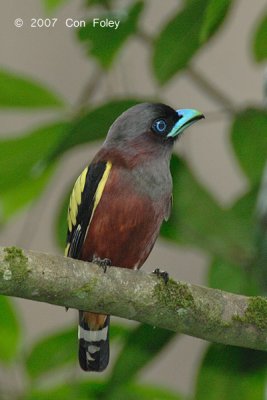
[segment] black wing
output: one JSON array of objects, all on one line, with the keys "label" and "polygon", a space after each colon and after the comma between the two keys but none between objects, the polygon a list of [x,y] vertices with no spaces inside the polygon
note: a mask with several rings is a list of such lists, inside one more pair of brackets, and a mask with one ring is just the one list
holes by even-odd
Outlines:
[{"label": "black wing", "polygon": [[71,194],[68,211],[68,222],[67,245],[65,251],[65,255],[74,258],[79,259],[80,253],[95,205],[95,196],[100,182],[106,170],[109,163],[107,162],[97,162],[99,163],[92,164],[83,171],[76,181]]}]

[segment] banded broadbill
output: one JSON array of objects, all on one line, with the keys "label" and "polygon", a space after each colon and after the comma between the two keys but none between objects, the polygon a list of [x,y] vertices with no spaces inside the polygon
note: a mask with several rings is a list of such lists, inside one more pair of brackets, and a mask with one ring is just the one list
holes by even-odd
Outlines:
[{"label": "banded broadbill", "polygon": [[[203,116],[200,112],[190,109],[175,110],[164,104],[143,103],[132,107],[122,114],[112,125],[102,146],[88,167],[85,168],[75,183],[70,199],[68,214],[68,229],[66,255],[73,258],[89,261],[109,260],[111,265],[124,268],[139,269],[143,264],[152,250],[163,221],[169,217],[172,201],[172,180],[169,167],[171,154],[174,142],[185,129]],[[79,311],[79,361],[82,369],[90,371],[103,371],[109,362],[109,316]]]}]

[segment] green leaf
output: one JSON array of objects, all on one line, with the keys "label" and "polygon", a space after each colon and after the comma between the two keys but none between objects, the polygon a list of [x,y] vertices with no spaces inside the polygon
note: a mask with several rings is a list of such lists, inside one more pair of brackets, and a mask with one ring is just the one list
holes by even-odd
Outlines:
[{"label": "green leaf", "polygon": [[255,267],[253,264],[253,271],[247,266],[234,264],[227,261],[222,260],[218,258],[214,258],[211,264],[209,269],[208,280],[208,286],[214,288],[223,290],[228,292],[240,294],[250,296],[256,296],[262,294],[260,288],[259,284],[255,276]]},{"label": "green leaf", "polygon": [[246,232],[251,234],[251,240],[255,239],[253,235],[255,228],[255,211],[258,193],[258,186],[251,189],[235,201],[235,202],[229,210],[229,212],[233,217],[238,219],[240,225],[242,225],[242,229]]},{"label": "green leaf", "polygon": [[[224,260],[216,256],[212,261],[209,269],[208,278],[208,286],[214,288],[224,290],[229,292],[253,296],[254,295],[259,295],[259,286],[255,280],[254,271],[252,272],[246,262],[245,265],[232,262],[228,260]],[[233,205],[226,213],[238,223],[240,230],[247,233],[247,237],[250,237],[251,243],[255,243],[255,223],[254,219],[255,215],[255,206],[258,190],[255,188],[246,193],[236,201]],[[255,268],[255,261],[253,257],[253,271]]]},{"label": "green leaf", "polygon": [[160,33],[155,43],[153,58],[153,65],[155,76],[162,85],[169,80],[177,71],[184,69],[201,46],[200,39],[200,31],[208,2],[208,0],[192,0],[185,3],[185,7],[174,16],[167,24]]},{"label": "green leaf", "polygon": [[71,192],[71,188],[69,189],[63,201],[63,203],[61,203],[55,219],[55,235],[56,241],[58,245],[61,249],[64,249],[66,245],[67,231],[67,215],[70,197]]},{"label": "green leaf", "polygon": [[55,165],[51,165],[42,172],[41,175],[32,177],[5,190],[0,196],[0,222],[3,223],[7,222],[8,219],[21,209],[30,203],[38,198],[41,194],[44,188],[49,181],[55,169]]},{"label": "green leaf", "polygon": [[1,218],[5,219],[9,217],[18,209],[32,200],[39,194],[51,175],[55,161],[50,161],[50,156],[60,144],[65,136],[68,124],[61,122],[39,128],[32,132],[11,140],[5,139],[0,140],[0,192]]},{"label": "green leaf", "polygon": [[121,386],[125,386],[128,382],[132,381],[139,371],[157,355],[170,340],[174,337],[175,333],[167,330],[156,328],[146,325],[139,325],[129,336],[124,345],[113,368],[108,384],[107,391],[113,397],[117,391],[121,391]]},{"label": "green leaf", "polygon": [[221,259],[236,263],[241,263],[250,258],[253,253],[253,246],[251,242],[251,232],[247,231],[234,213],[227,210],[222,209],[214,199],[200,183],[196,181],[185,162],[174,155],[171,161],[171,169],[173,180],[173,206],[171,215],[169,220],[162,225],[161,234],[165,238],[179,244],[189,244],[200,248],[207,251]]},{"label": "green leaf", "polygon": [[157,387],[159,386],[140,385],[132,384],[127,385],[123,386],[116,391],[116,398],[112,394],[107,391],[107,396],[106,394],[105,399],[113,400],[115,398],[118,400],[126,400],[124,399],[131,400],[181,400],[182,398],[180,395],[168,389]]},{"label": "green leaf", "polygon": [[31,177],[40,175],[41,173],[47,165],[47,159],[64,137],[68,124],[61,122],[40,127],[33,131],[24,135],[10,139],[0,139],[0,152],[1,156],[0,161],[0,192],[3,192],[7,188],[12,187],[16,184]]},{"label": "green leaf", "polygon": [[11,301],[6,297],[0,295],[0,316],[1,314],[0,323],[0,361],[6,363],[12,361],[15,357],[17,355],[20,338],[21,333],[19,324],[16,313]]},{"label": "green leaf", "polygon": [[108,69],[111,65],[117,54],[127,39],[136,32],[139,18],[144,6],[143,1],[137,1],[127,10],[123,10],[123,15],[121,12],[117,14],[111,13],[107,15],[101,15],[101,20],[120,21],[120,25],[117,29],[111,28],[104,28],[99,25],[93,26],[93,20],[87,22],[85,27],[79,29],[78,34],[80,40],[86,44],[89,54],[97,59],[104,69]]},{"label": "green leaf", "polygon": [[181,395],[179,395],[170,390],[171,389],[159,388],[158,386],[138,385],[129,385],[127,388],[127,400],[135,399],[136,400],[180,400],[182,399]]},{"label": "green leaf", "polygon": [[118,340],[123,343],[125,341],[126,341],[133,330],[133,328],[124,324],[114,323],[113,320],[110,326],[110,341],[114,341]]},{"label": "green leaf", "polygon": [[239,113],[234,120],[231,131],[231,138],[234,150],[241,167],[252,184],[256,185],[260,182],[264,165],[267,159],[267,136],[266,132],[267,120],[267,111],[263,109],[249,108]]},{"label": "green leaf", "polygon": [[247,400],[260,400],[264,399],[265,395],[267,364],[267,354],[263,352],[247,349],[213,344],[209,346],[201,366],[197,382],[195,400],[234,400],[238,399]]},{"label": "green leaf", "polygon": [[[257,199],[258,193],[258,189],[257,185],[249,190],[239,198],[235,202],[231,207],[225,210],[226,219],[232,220],[232,226],[233,232],[237,235],[238,241],[246,246],[248,250],[247,254],[248,258],[244,258],[245,263],[241,263],[243,268],[246,268],[249,262],[254,259],[256,249],[255,236],[255,207]],[[251,279],[251,282],[248,282],[246,294],[253,295],[255,287],[251,277],[249,278],[246,279]],[[238,259],[232,258],[233,263],[237,264]]]},{"label": "green leaf", "polygon": [[[215,257],[212,261],[209,269],[208,278],[208,286],[214,288],[224,290],[229,292],[253,296],[254,295],[259,295],[259,286],[255,280],[255,276],[250,269],[247,264],[238,264],[230,261]],[[246,193],[236,201],[232,207],[228,210],[227,214],[236,221],[238,221],[239,228],[244,232],[247,232],[247,236],[251,238],[251,243],[255,243],[255,223],[254,219],[255,215],[255,206],[258,190],[254,189]],[[253,271],[255,268],[255,261],[253,258]]]},{"label": "green leaf", "polygon": [[229,263],[225,261],[218,258],[214,258],[212,262],[209,269],[208,282],[208,287],[219,289],[233,293],[242,294],[247,294],[248,278],[247,274],[245,270],[242,266]]},{"label": "green leaf", "polygon": [[107,8],[111,7],[112,0],[86,0],[86,5],[87,3],[88,7],[90,6],[99,5],[103,5]]},{"label": "green leaf", "polygon": [[153,58],[153,67],[155,75],[160,84],[164,84],[174,76],[179,71],[183,70],[188,64],[205,42],[213,36],[223,21],[230,4],[227,6],[227,0],[189,0],[184,3],[184,8],[175,15],[166,25],[160,33],[155,42]]},{"label": "green leaf", "polygon": [[105,138],[111,125],[118,116],[129,108],[141,102],[139,99],[122,99],[120,100],[113,100],[89,111],[79,118],[74,121],[72,126],[60,149],[60,152],[65,151],[78,145],[100,140]]},{"label": "green leaf", "polygon": [[265,14],[261,19],[259,24],[254,35],[253,42],[253,52],[256,62],[260,62],[266,59],[267,57],[267,43],[266,39],[267,35],[267,15]]},{"label": "green leaf", "polygon": [[0,94],[0,107],[5,108],[30,108],[59,107],[63,106],[62,100],[56,95],[40,84],[24,77],[15,74],[5,70],[1,69],[0,72],[0,85],[1,89]]},{"label": "green leaf", "polygon": [[106,387],[104,383],[100,382],[96,382],[89,380],[91,381],[84,382],[68,383],[51,389],[45,390],[33,390],[27,395],[22,399],[27,400],[89,400],[99,400],[104,392]]},{"label": "green leaf", "polygon": [[[95,400],[112,398],[108,392],[106,384],[100,381],[90,381],[84,382],[79,382],[66,384],[49,390],[34,390],[23,399],[26,400],[49,400],[53,399],[60,400]],[[147,385],[138,385],[132,384],[124,387],[123,392],[122,390],[115,399],[117,400],[181,400],[182,397],[168,389],[161,388]]]},{"label": "green leaf", "polygon": [[204,17],[202,26],[200,32],[200,38],[201,42],[206,42],[209,37],[213,34],[225,18],[230,9],[230,7],[233,3],[233,0],[209,0],[209,2]]},{"label": "green leaf", "polygon": [[73,327],[46,337],[35,344],[28,356],[26,360],[26,367],[30,377],[35,379],[46,373],[70,363],[75,363],[77,360],[77,328]]},{"label": "green leaf", "polygon": [[42,0],[44,8],[47,13],[51,13],[55,11],[56,9],[65,4],[65,3],[70,0]]}]

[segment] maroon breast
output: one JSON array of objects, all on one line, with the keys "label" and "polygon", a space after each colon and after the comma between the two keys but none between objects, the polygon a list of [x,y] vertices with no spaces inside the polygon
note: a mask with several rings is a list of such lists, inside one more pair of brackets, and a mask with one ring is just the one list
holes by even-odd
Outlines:
[{"label": "maroon breast", "polygon": [[164,217],[166,206],[164,199],[154,202],[149,196],[141,194],[129,179],[126,179],[120,168],[112,168],[101,198],[96,208],[89,226],[81,254],[81,259],[90,261],[95,257],[102,259],[107,258],[111,260],[112,265],[129,268],[140,268],[148,256],[151,251],[159,232],[160,226]]}]

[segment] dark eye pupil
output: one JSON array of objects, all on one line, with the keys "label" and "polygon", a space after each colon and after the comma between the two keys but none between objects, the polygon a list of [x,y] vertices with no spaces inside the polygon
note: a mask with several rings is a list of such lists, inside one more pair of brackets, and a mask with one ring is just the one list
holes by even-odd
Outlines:
[{"label": "dark eye pupil", "polygon": [[166,130],[167,124],[165,120],[157,120],[159,121],[155,121],[154,126],[155,130],[160,133],[162,133]]},{"label": "dark eye pupil", "polygon": [[163,131],[165,129],[166,125],[165,121],[161,120],[162,121],[158,121],[157,126],[160,131]]}]

